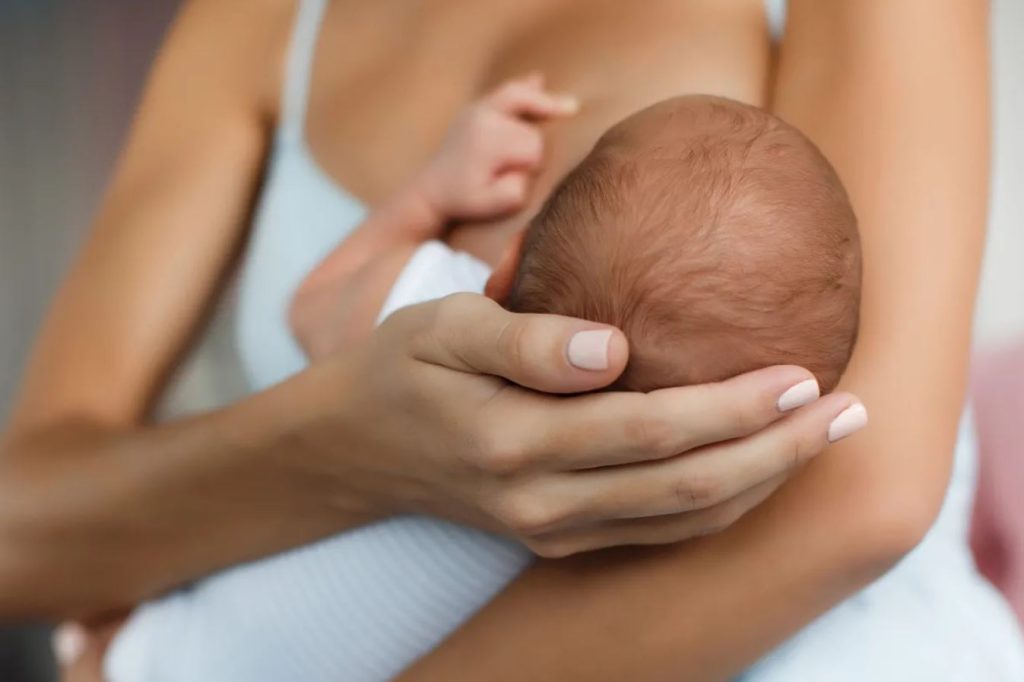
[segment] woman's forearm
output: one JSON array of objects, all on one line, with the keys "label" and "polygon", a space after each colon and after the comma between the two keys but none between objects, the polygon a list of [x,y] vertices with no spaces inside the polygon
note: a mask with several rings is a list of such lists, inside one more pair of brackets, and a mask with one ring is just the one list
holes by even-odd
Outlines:
[{"label": "woman's forearm", "polygon": [[869,551],[871,537],[850,537],[890,531],[869,515],[850,524],[849,509],[810,509],[815,521],[787,530],[778,526],[792,523],[790,512],[777,505],[779,493],[771,506],[762,507],[724,533],[677,546],[655,549],[622,549],[535,565],[437,650],[405,672],[401,682],[431,682],[454,679],[565,681],[636,680],[646,682],[724,680],[741,671],[784,637],[875,576],[894,555]]},{"label": "woman's forearm", "polygon": [[938,8],[927,2],[814,2],[793,2],[775,98],[776,110],[814,139],[834,163],[851,195],[860,220],[865,264],[861,338],[842,388],[857,392],[873,414],[867,432],[833,448],[758,509],[725,532],[681,546],[637,554],[631,551],[538,564],[437,650],[410,670],[404,679],[664,680],[722,680],[736,673],[825,610],[887,569],[923,536],[938,511],[949,472],[964,383],[973,298],[985,221],[988,157],[987,14],[982,4]]},{"label": "woman's forearm", "polygon": [[325,366],[227,408],[209,414],[157,426],[109,427],[95,421],[67,419],[10,435],[0,451],[0,613],[9,616],[80,616],[117,609],[225,566],[292,547],[367,521],[362,507],[347,497],[343,483],[311,469],[308,442],[309,422],[324,414],[324,400],[339,384],[324,385]]}]

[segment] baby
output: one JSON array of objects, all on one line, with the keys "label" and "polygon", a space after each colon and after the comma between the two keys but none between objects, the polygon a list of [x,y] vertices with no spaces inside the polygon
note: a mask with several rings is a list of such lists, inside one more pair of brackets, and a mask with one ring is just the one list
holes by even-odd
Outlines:
[{"label": "baby", "polygon": [[[476,185],[463,180],[463,193],[420,222],[409,198],[404,225],[393,203],[387,210],[395,218],[386,226],[378,213],[329,256],[306,281],[292,309],[293,330],[314,359],[353,336],[364,334],[398,306],[459,291],[484,291],[513,311],[562,314],[615,325],[624,331],[631,344],[630,362],[617,387],[639,391],[720,380],[773,364],[798,364],[812,371],[825,392],[836,385],[850,357],[857,331],[860,288],[860,254],[856,220],[841,183],[825,158],[799,131],[757,108],[715,97],[687,96],[660,102],[630,117],[610,129],[550,197],[522,235],[513,239],[493,272],[470,254],[452,252],[439,241],[450,220],[516,209],[525,200],[530,164],[510,158],[513,150],[491,142],[489,155],[464,149],[460,165],[446,175],[476,178]],[[542,107],[544,91],[524,86],[521,103],[535,97],[532,113],[570,113]]]},{"label": "baby", "polygon": [[[506,215],[523,207],[542,158],[538,122],[574,113],[573,102],[548,94],[537,76],[509,84],[474,107],[451,132],[442,152],[400,192],[374,211],[303,283],[291,312],[292,326],[313,359],[358,338],[398,307],[459,291],[484,291],[513,310],[567,314],[622,327],[631,343],[631,359],[618,388],[636,390],[713,381],[771,364],[795,363],[814,371],[824,391],[835,386],[849,358],[857,330],[861,263],[855,217],[835,173],[814,146],[794,128],[755,108],[713,97],[681,97],[656,104],[613,126],[551,196],[493,269],[472,255],[453,251],[442,242],[450,222]],[[296,550],[226,571],[138,609],[114,642],[105,665],[111,682],[358,681],[389,679],[438,644],[530,563],[531,553],[512,541],[426,517],[399,517],[357,529]]]}]

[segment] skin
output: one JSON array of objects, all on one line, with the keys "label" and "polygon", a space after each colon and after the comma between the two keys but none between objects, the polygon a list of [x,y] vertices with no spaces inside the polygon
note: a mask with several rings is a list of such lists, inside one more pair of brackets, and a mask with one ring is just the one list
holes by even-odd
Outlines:
[{"label": "skin", "polygon": [[[613,124],[648,104],[685,92],[716,94],[755,104],[764,104],[769,45],[758,0],[696,1],[652,0],[641,13],[613,0],[582,2],[571,0],[473,3],[462,0],[427,7],[429,22],[410,21],[401,1],[353,11],[351,3],[334,2],[326,13],[324,31],[350,35],[346,41],[322,41],[318,49],[316,68],[306,134],[320,164],[334,179],[372,206],[427,162],[454,117],[466,103],[506,80],[537,69],[543,72],[550,86],[578,97],[583,106],[573,119],[545,125],[544,161],[537,174],[525,213],[500,221],[464,225],[449,239],[454,248],[477,254],[486,262],[497,262],[508,238],[515,234],[565,173],[582,159],[599,136]],[[402,141],[364,156],[351,153],[365,143],[358,131],[377,129],[381,139]],[[414,121],[393,103],[410,99],[418,103]],[[354,91],[351,84],[373,82],[372,92]],[[363,56],[358,65],[345,58],[355,53]],[[424,76],[445,73],[443,80]]]},{"label": "skin", "polygon": [[[544,394],[588,392],[611,384],[627,362],[628,348],[620,331],[574,319],[510,314],[484,297],[465,295],[417,306],[396,315],[343,357],[332,355],[281,384],[215,411],[164,424],[152,423],[150,406],[203,319],[243,242],[277,115],[283,58],[295,5],[283,0],[194,0],[186,5],[160,53],[123,155],[90,235],[50,311],[25,372],[24,384],[0,446],[0,611],[5,618],[77,618],[90,624],[213,571],[399,513],[429,514],[516,537],[545,557],[620,544],[673,542],[723,527],[757,503],[799,464],[824,449],[828,424],[855,400],[850,394],[831,395],[784,416],[778,397],[811,376],[799,367],[771,367],[718,384],[631,395],[611,394],[558,398]],[[575,5],[509,3],[494,13],[437,12],[436,21],[405,23],[401,3],[333,2],[324,35],[354,35],[354,40],[324,40],[314,79],[307,138],[320,162],[346,160],[342,174],[362,179],[352,188],[371,204],[405,182],[441,142],[443,127],[465,103],[491,88],[477,83],[477,61],[440,45],[475,51],[528,22],[549,22],[551,10],[578,11]],[[693,77],[652,81],[641,98],[723,77],[742,91],[751,81],[727,59],[750,54],[729,30],[738,17],[715,6],[707,17],[688,9],[676,18],[721,31]],[[571,342],[579,332],[604,330],[606,363],[586,370],[571,363]],[[422,94],[415,68],[450,68],[453,77],[430,85],[409,131],[402,131],[397,101]],[[395,38],[443,61],[393,63]],[[397,144],[381,146],[351,131],[376,120]],[[552,149],[584,146],[575,129],[551,127]],[[339,113],[347,117],[328,126],[349,149],[320,143],[324,122]],[[336,50],[365,52],[364,71],[346,72],[354,63]],[[481,23],[472,40],[452,41],[468,20]],[[630,508],[627,519],[606,504],[609,489]],[[621,24],[614,2],[603,9],[608,30]],[[502,67],[517,75],[531,70],[510,55]],[[627,102],[587,107],[610,117]],[[674,34],[657,43],[665,50],[684,50]],[[388,86],[368,89],[359,74],[378,79]],[[529,49],[552,51],[553,35]],[[578,129],[597,136],[600,119]],[[427,25],[439,34],[411,39]],[[631,49],[648,48],[651,41],[632,39]]]},{"label": "skin", "polygon": [[[290,12],[271,2],[252,26],[230,21],[234,4],[196,3],[172,38],[93,238],[44,332],[6,448],[3,505],[22,505],[11,518],[37,518],[36,529],[5,527],[4,570],[4,612],[81,613],[125,603],[204,572],[338,529],[378,506],[312,482],[347,473],[388,501],[421,496],[420,510],[439,511],[457,494],[427,496],[429,471],[383,493],[372,486],[377,470],[328,466],[324,442],[350,437],[355,452],[397,453],[400,435],[337,428],[366,420],[365,405],[326,408],[342,387],[364,380],[362,396],[395,396],[394,381],[361,368],[397,366],[403,377],[442,376],[445,367],[495,373],[543,390],[572,391],[607,384],[624,364],[625,347],[613,346],[609,370],[595,377],[565,364],[565,343],[582,322],[534,318],[511,326],[476,297],[414,308],[382,327],[350,363],[325,363],[271,392],[197,421],[158,428],[142,425],[150,399],[193,329],[236,247],[255,188],[278,86],[253,75],[275,73]],[[773,106],[817,141],[838,168],[860,214],[866,262],[862,338],[846,385],[863,392],[878,419],[868,432],[831,451],[762,507],[717,536],[649,553],[618,551],[538,564],[407,677],[411,679],[523,679],[662,679],[685,671],[688,679],[723,679],[881,571],[914,545],[934,518],[944,484],[960,401],[971,305],[984,219],[987,116],[984,7],[851,2],[793,4],[791,34],[783,48]],[[615,4],[587,6],[595,28],[578,34],[571,49],[556,46],[577,25],[571,4],[496,3],[485,16],[439,10],[429,39],[412,45],[397,3],[335,3],[328,14],[325,36],[360,21],[351,41],[323,41],[308,124],[309,141],[322,165],[359,196],[375,203],[424,162],[453,112],[485,82],[529,71],[535,58],[559,87],[579,94],[592,118],[550,132],[552,168],[537,183],[552,182],[621,111],[682,91],[711,92],[757,103],[763,101],[767,61],[760,15],[741,3],[673,4],[686,21],[666,22],[652,2],[652,26],[683,26],[658,45],[632,23],[647,19],[614,16]],[[700,390],[702,413],[740,415],[741,435],[775,423],[739,444],[808,457],[823,445],[825,425],[843,407],[833,395],[780,422],[773,402],[784,388],[808,376],[796,368],[777,368]],[[632,400],[587,396],[588,412],[559,412],[606,439],[656,442],[665,454],[681,445],[689,393],[672,390]],[[596,102],[586,66],[614,41],[623,47],[622,71],[641,69],[645,59],[680,65],[664,78],[628,79],[613,69],[602,76],[619,85],[615,102]],[[514,499],[482,473],[468,485],[514,505],[520,526],[543,527],[554,516],[536,487]],[[145,451],[160,467],[133,461],[131,485],[86,501],[71,479],[120,471],[132,449]],[[420,399],[414,426],[420,441],[453,445],[451,432],[421,433],[424,425],[458,417],[480,424],[482,416]],[[505,51],[492,75],[472,72],[481,61],[463,53],[501,43],[497,31],[524,31],[532,19],[531,39]],[[679,537],[687,516],[615,524],[632,542]],[[450,393],[499,396],[508,409],[539,398],[518,390],[469,382]],[[234,493],[183,507],[196,468]],[[357,135],[371,123],[407,142],[369,155]],[[169,84],[203,72],[209,94],[182,107]],[[309,448],[310,471],[261,465],[298,442]],[[722,497],[722,471],[689,469],[706,500]],[[578,549],[587,531],[548,534],[545,552],[555,555]],[[512,439],[490,450],[508,468],[530,450]],[[429,103],[410,131],[396,103],[411,96]],[[190,41],[223,49],[225,60],[180,58]],[[33,494],[57,481],[69,504],[32,505]],[[54,587],[45,606],[24,596],[33,574]],[[295,428],[282,406],[305,407],[320,431]],[[344,72],[346,49],[366,56],[361,74]],[[295,503],[310,514],[251,513]],[[184,161],[172,151],[190,144],[204,152]],[[718,511],[723,525],[747,508],[740,505]],[[442,83],[423,78],[416,69],[453,74]],[[429,63],[396,49],[397,44],[423,50]],[[458,50],[431,50],[464,34]],[[124,523],[125,502],[143,516]],[[960,46],[958,62],[945,59],[949,45]],[[924,240],[937,257],[917,258]],[[729,437],[725,423],[703,432]],[[717,445],[717,460],[739,450]],[[768,494],[752,484],[743,499]],[[623,409],[646,417],[622,422]],[[334,504],[315,504],[321,488]],[[232,483],[247,470],[251,485]],[[248,467],[229,466],[240,453]],[[920,338],[944,340],[921,348]]]},{"label": "skin", "polygon": [[574,98],[545,92],[541,74],[534,74],[508,82],[466,109],[452,126],[440,150],[418,174],[383,204],[370,210],[365,220],[313,269],[297,289],[289,309],[290,329],[310,360],[314,362],[365,337],[372,331],[390,289],[416,249],[427,241],[444,239],[453,223],[478,218],[497,218],[523,210],[533,177],[543,159],[543,137],[537,123],[575,114],[579,106]]},{"label": "skin", "polygon": [[[408,680],[475,679],[591,680],[616,679],[686,680],[727,680],[795,630],[887,569],[920,539],[937,514],[950,470],[955,434],[963,400],[972,308],[984,233],[988,177],[989,109],[986,2],[938,6],[925,1],[792,2],[788,30],[781,52],[772,108],[815,140],[838,169],[859,215],[865,264],[860,341],[841,387],[861,394],[872,407],[873,424],[860,438],[835,446],[761,506],[720,534],[648,553],[616,552],[538,564],[402,679]],[[926,243],[928,258],[917,256]]]}]

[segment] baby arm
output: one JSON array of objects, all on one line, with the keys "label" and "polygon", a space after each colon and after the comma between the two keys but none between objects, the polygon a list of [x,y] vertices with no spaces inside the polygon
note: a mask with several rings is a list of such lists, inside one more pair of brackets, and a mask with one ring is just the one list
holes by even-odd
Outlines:
[{"label": "baby arm", "polygon": [[509,82],[468,108],[456,121],[437,154],[405,187],[379,206],[371,210],[363,222],[310,273],[298,289],[289,311],[291,330],[312,361],[371,331],[389,291],[411,256],[426,241],[442,238],[449,223],[456,220],[483,220],[519,211],[526,203],[532,176],[542,161],[543,139],[537,123],[576,112],[575,100],[546,92],[539,74]]}]

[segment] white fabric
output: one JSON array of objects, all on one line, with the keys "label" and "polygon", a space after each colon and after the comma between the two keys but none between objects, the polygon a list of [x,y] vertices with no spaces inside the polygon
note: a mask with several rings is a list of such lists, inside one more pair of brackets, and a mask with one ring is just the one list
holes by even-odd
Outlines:
[{"label": "white fabric", "polygon": [[377,320],[378,324],[398,309],[413,303],[442,298],[453,293],[466,292],[482,293],[491,271],[489,266],[465,252],[455,252],[440,241],[429,241],[420,246],[407,263],[394,284],[382,307]]}]

